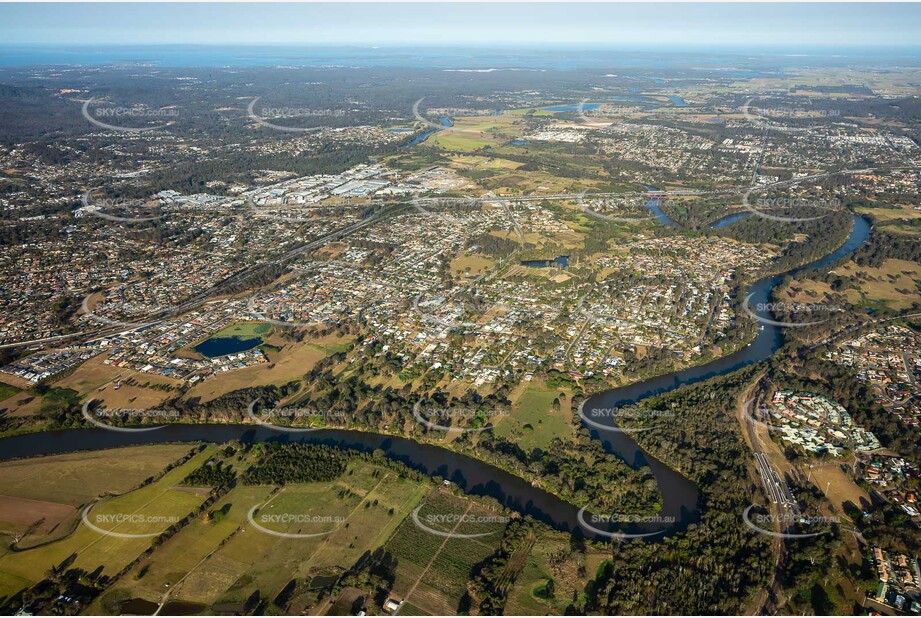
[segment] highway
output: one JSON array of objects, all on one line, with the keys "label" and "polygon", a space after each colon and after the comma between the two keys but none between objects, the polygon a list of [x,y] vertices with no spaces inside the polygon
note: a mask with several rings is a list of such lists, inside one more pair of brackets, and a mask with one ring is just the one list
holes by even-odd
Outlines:
[{"label": "highway", "polygon": [[765,454],[761,452],[756,452],[755,457],[758,464],[760,474],[767,493],[772,503],[776,504],[783,508],[796,512],[798,508],[795,498],[793,497],[788,484],[779,475],[767,459]]}]

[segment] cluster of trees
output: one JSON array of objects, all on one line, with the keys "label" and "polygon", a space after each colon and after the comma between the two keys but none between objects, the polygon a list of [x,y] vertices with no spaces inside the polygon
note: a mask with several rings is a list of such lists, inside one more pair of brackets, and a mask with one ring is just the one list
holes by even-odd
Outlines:
[{"label": "cluster of trees", "polygon": [[82,426],[85,422],[82,416],[82,409],[77,392],[69,388],[53,387],[41,383],[33,387],[34,392],[42,398],[39,408],[39,416],[50,422],[54,428],[69,428]]},{"label": "cluster of trees", "polygon": [[735,415],[735,400],[752,378],[754,368],[747,369],[652,398],[645,403],[658,409],[672,409],[675,413],[674,420],[660,426],[657,431],[635,434],[643,449],[691,479],[699,487],[701,498],[701,520],[655,544],[633,541],[616,544],[612,550],[612,561],[605,563],[587,589],[584,611],[612,614],[653,614],[738,613],[753,590],[766,584],[773,570],[769,538],[746,528],[741,522],[741,515],[758,490],[748,472],[751,457],[742,437],[740,424]]},{"label": "cluster of trees", "polygon": [[271,402],[280,401],[298,392],[302,386],[300,381],[296,380],[278,386],[272,385],[254,387],[233,391],[213,400],[203,402],[196,396],[184,400],[180,394],[158,406],[167,411],[175,411],[182,420],[188,422],[232,422],[239,423],[247,420],[247,413],[250,403],[257,399],[263,406],[272,406]]},{"label": "cluster of trees", "polygon": [[76,615],[93,601],[113,580],[102,573],[102,566],[90,572],[72,565],[77,557],[76,552],[57,565],[52,566],[45,574],[45,578],[34,585],[6,598],[0,600],[0,613],[11,616],[25,607],[32,615]]},{"label": "cluster of trees", "polygon": [[886,259],[895,259],[906,260],[921,263],[921,245],[916,237],[897,234],[874,228],[870,240],[855,251],[852,260],[859,266],[879,267]]},{"label": "cluster of trees", "polygon": [[190,486],[199,486],[222,487],[232,486],[236,478],[237,474],[232,465],[226,464],[222,461],[218,460],[217,461],[211,460],[192,472],[184,479],[183,484]]},{"label": "cluster of trees", "polygon": [[[538,482],[544,488],[576,504],[591,504],[610,510],[625,503],[639,512],[655,507],[662,500],[648,467],[635,470],[608,452],[583,429],[578,428],[571,440],[556,439],[547,449],[537,448],[527,451],[510,439],[497,436],[491,431],[469,432],[457,437],[452,443],[454,447],[517,475]],[[419,398],[410,383],[398,389],[388,386],[370,386],[363,376],[392,375],[403,367],[399,357],[390,357],[375,344],[362,347],[360,370],[345,377],[333,372],[333,366],[343,358],[328,358],[320,362],[305,377],[311,389],[296,405],[343,413],[344,425],[375,428],[403,428],[411,418],[413,405]],[[457,417],[446,416],[435,419],[438,425],[482,427],[489,417],[511,410],[510,385],[499,384],[493,393],[483,395],[471,389],[459,396],[440,391],[432,384],[421,389],[433,388],[420,410],[428,408],[465,410],[465,414]],[[568,374],[550,369],[547,384],[552,388],[574,388],[574,396],[581,396],[582,391]],[[410,437],[443,439],[445,432],[429,429],[413,420]]]},{"label": "cluster of trees", "polygon": [[267,484],[283,485],[289,483],[324,482],[334,480],[343,474],[352,456],[351,452],[331,446],[311,444],[284,444],[276,442],[266,442],[255,445],[249,454],[259,457],[257,463],[244,472],[240,479],[246,485]]},{"label": "cluster of trees", "polygon": [[271,441],[252,444],[248,453],[258,460],[239,477],[245,485],[264,484],[282,485],[288,483],[323,482],[334,480],[344,473],[349,462],[357,460],[371,462],[376,466],[391,470],[401,477],[421,480],[429,478],[423,472],[411,468],[401,462],[387,457],[384,451],[377,449],[371,452],[366,452],[335,445],[304,443],[286,443]]},{"label": "cluster of trees", "polygon": [[[468,586],[470,590],[469,595],[479,600],[479,615],[502,615],[508,593],[525,563],[536,538],[536,524],[530,520],[512,519],[506,526],[499,547],[489,556],[473,568],[473,574]],[[462,600],[461,605],[466,604]]]},{"label": "cluster of trees", "polygon": [[467,247],[478,246],[480,251],[489,256],[500,258],[507,258],[519,248],[519,243],[515,240],[507,238],[502,238],[488,233],[484,233],[468,240]]},{"label": "cluster of trees", "polygon": [[356,601],[356,605],[352,608],[355,615],[359,610],[367,609],[366,599],[373,599],[373,603],[379,608],[385,603],[395,582],[398,561],[390,552],[382,548],[378,548],[373,552],[365,552],[356,562],[335,584],[331,593],[335,594],[344,589],[351,587],[359,589],[367,593]]},{"label": "cluster of trees", "polygon": [[[846,240],[852,229],[852,220],[847,212],[832,212],[820,219],[808,221],[786,222],[777,222],[757,216],[750,216],[728,227],[708,232],[713,235],[725,236],[753,244],[779,244],[783,249],[770,268],[775,271],[785,271],[821,258],[839,248]],[[781,209],[770,211],[772,215],[791,217],[806,217],[817,216],[815,212],[826,215],[826,211]],[[804,236],[808,239],[803,242],[798,242],[794,239]]]},{"label": "cluster of trees", "polygon": [[921,547],[921,529],[913,522],[911,517],[898,505],[889,503],[875,504],[868,515],[866,510],[857,505],[847,505],[847,513],[870,544],[891,551],[915,555],[918,547]]}]

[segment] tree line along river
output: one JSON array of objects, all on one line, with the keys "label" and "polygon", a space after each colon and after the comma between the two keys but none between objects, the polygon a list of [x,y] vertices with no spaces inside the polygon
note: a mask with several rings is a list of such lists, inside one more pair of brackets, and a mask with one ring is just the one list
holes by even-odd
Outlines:
[{"label": "tree line along river", "polygon": [[[131,445],[196,442],[222,443],[237,439],[246,442],[274,441],[327,444],[369,452],[379,448],[389,457],[432,476],[440,476],[455,483],[468,493],[493,497],[506,506],[532,516],[557,528],[573,532],[582,531],[587,537],[608,538],[580,524],[582,513],[577,507],[531,484],[526,480],[477,459],[430,444],[419,443],[411,439],[353,430],[328,429],[299,433],[283,432],[262,426],[238,424],[172,424],[157,430],[138,433],[115,432],[99,428],[50,431],[19,435],[0,439],[0,460],[113,448]],[[671,524],[637,524],[610,529],[623,534],[641,536],[650,533],[650,540],[660,540],[667,533],[683,529],[699,520],[699,492],[693,482],[648,454],[626,433],[609,431],[588,426],[595,438],[601,440],[605,448],[632,466],[649,465],[664,499],[658,518]],[[582,407],[586,410],[613,409],[690,384],[729,373],[771,357],[783,343],[783,328],[766,323],[752,343],[734,353],[708,363],[599,393],[588,398]],[[753,308],[767,307],[771,291],[786,275],[823,267],[854,251],[869,238],[871,227],[867,219],[852,215],[853,227],[845,244],[835,251],[807,265],[756,281],[744,293]],[[598,422],[615,427],[613,417],[600,416]],[[759,317],[770,318],[768,310],[753,309]],[[651,211],[658,203],[647,203]]]}]

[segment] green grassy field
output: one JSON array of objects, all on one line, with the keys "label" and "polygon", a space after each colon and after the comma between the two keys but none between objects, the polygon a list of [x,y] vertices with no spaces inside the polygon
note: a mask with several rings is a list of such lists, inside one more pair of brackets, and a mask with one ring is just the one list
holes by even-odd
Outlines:
[{"label": "green grassy field", "polygon": [[521,118],[510,116],[477,116],[454,118],[455,124],[453,128],[438,131],[426,140],[423,145],[435,147],[454,152],[471,152],[486,146],[498,146],[509,140],[519,136],[523,125]]},{"label": "green grassy field", "polygon": [[550,389],[538,382],[530,382],[526,386],[517,399],[513,398],[511,415],[500,419],[495,428],[496,435],[513,440],[524,449],[529,451],[535,448],[547,448],[555,437],[566,439],[572,435],[573,428],[570,422],[569,397],[562,398],[559,411],[553,409],[552,402],[559,394],[559,390]]},{"label": "green grassy field", "polygon": [[[209,604],[242,603],[257,591],[262,598],[273,599],[292,580],[304,581],[320,573],[338,573],[354,565],[363,554],[382,546],[432,485],[403,479],[393,472],[366,462],[351,463],[340,478],[328,483],[289,484],[272,496],[273,486],[237,486],[209,510],[224,513],[217,518],[196,520],[157,550],[153,557],[124,577],[94,608],[109,613],[119,600],[135,597],[153,599],[169,586],[171,599]],[[247,515],[255,505],[261,506],[252,517],[260,527],[276,532],[303,535],[330,532],[320,536],[297,538],[279,537],[262,531],[248,520]],[[314,516],[330,521],[308,521]]]},{"label": "green grassy field", "polygon": [[351,347],[354,340],[353,338],[349,338],[339,342],[317,343],[308,343],[307,346],[314,350],[321,352],[325,355],[340,353],[348,351]]},{"label": "green grassy field", "polygon": [[[176,589],[176,585],[191,572],[239,528],[247,523],[246,516],[251,505],[265,503],[273,488],[265,486],[237,486],[208,510],[213,513],[221,513],[217,516],[197,518],[178,534],[171,538],[157,549],[155,559],[145,560],[134,568],[90,608],[90,613],[111,613],[116,607],[116,601],[132,598],[155,599],[168,588],[179,598],[184,598],[183,588]],[[213,584],[216,589],[214,597],[222,592],[220,578],[216,578]],[[228,588],[235,580],[225,581]]]},{"label": "green grassy field", "polygon": [[17,388],[7,384],[0,382],[0,402],[22,391]]},{"label": "green grassy field", "polygon": [[0,463],[0,495],[14,496],[28,499],[55,502],[76,506],[85,504],[104,494],[120,494],[130,490],[146,479],[159,473],[170,463],[187,454],[191,450],[191,445],[160,445],[132,447],[17,460]]},{"label": "green grassy field", "polygon": [[[238,607],[255,596],[269,602],[294,584],[295,593],[287,610],[295,613],[312,610],[319,597],[307,586],[312,577],[343,574],[369,553],[384,546],[398,559],[394,593],[398,598],[412,592],[400,614],[418,615],[455,613],[474,566],[496,551],[508,518],[501,513],[424,481],[410,480],[372,462],[357,460],[350,462],[342,475],[330,482],[289,484],[284,486],[239,484],[136,564],[85,609],[89,614],[116,614],[127,599],[199,603],[211,607]],[[241,471],[254,461],[253,454],[242,451],[223,456],[218,446],[213,445],[147,486],[97,501],[87,517],[93,526],[123,534],[157,534],[170,525],[166,518],[179,519],[196,510],[206,498],[208,489],[183,487],[185,477],[211,459],[224,459]],[[0,597],[10,595],[40,580],[49,568],[72,558],[74,567],[113,575],[151,546],[154,537],[121,538],[99,533],[81,522],[66,537],[18,554],[0,551]],[[119,476],[114,463],[91,488],[73,494],[73,500],[104,491]],[[53,464],[80,469],[76,462],[64,456],[58,461],[36,461],[48,479],[55,479]],[[436,531],[483,536],[446,538],[417,526],[410,514],[418,507],[420,520]],[[105,460],[127,465],[131,458],[122,456],[137,449],[124,449],[108,452]],[[126,515],[144,515],[143,519],[120,521]],[[456,517],[465,515],[473,519],[458,524]]]},{"label": "green grassy field", "polygon": [[423,610],[410,603],[404,603],[401,607],[399,611],[399,616],[428,616],[430,615]]},{"label": "green grassy field", "polygon": [[[566,536],[557,532],[547,531],[540,535],[523,568],[508,594],[505,610],[506,615],[536,615],[563,614],[576,593],[581,595],[584,587],[578,575],[579,570],[588,566],[582,553],[571,551],[569,540]],[[546,586],[549,581],[553,581],[553,595],[549,597],[539,595],[538,591]],[[550,554],[557,555],[557,567],[551,567]],[[570,558],[560,562],[559,556],[570,553]]]},{"label": "green grassy field", "polygon": [[[161,532],[171,525],[163,519],[182,518],[199,506],[205,497],[199,494],[185,491],[177,487],[190,472],[204,463],[216,450],[216,446],[210,446],[186,463],[170,471],[157,481],[134,491],[112,498],[105,498],[95,505],[88,516],[89,522],[106,531],[130,534],[151,534]],[[42,578],[47,570],[76,554],[73,565],[92,572],[101,567],[103,573],[110,574],[117,572],[133,560],[151,544],[153,537],[120,538],[97,532],[82,523],[67,537],[36,548],[0,557],[0,583],[22,580],[35,582]],[[2,588],[0,596],[8,595],[16,590]],[[117,517],[122,521],[106,521],[105,517]]]},{"label": "green grassy field", "polygon": [[235,337],[242,339],[254,338],[262,335],[270,330],[271,325],[264,322],[240,322],[229,326],[213,334],[210,338]]}]

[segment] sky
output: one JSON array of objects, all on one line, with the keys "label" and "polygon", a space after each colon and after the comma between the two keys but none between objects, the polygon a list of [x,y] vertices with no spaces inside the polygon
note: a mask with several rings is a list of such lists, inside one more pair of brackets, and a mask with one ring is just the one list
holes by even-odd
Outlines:
[{"label": "sky", "polygon": [[157,45],[162,44],[343,46],[347,45],[428,46],[464,44],[469,45],[585,46],[618,48],[749,47],[797,49],[847,47],[915,47],[921,44],[921,4],[803,3],[708,4],[686,3],[657,4],[455,3],[359,3],[327,4],[211,3],[202,4],[70,3],[0,3],[0,41],[7,45]]}]

